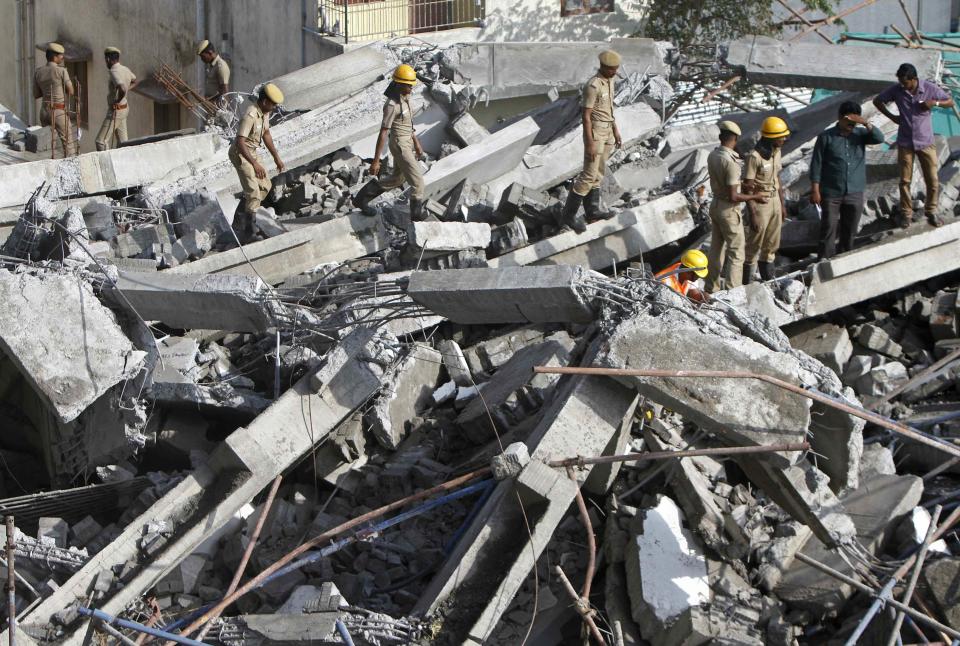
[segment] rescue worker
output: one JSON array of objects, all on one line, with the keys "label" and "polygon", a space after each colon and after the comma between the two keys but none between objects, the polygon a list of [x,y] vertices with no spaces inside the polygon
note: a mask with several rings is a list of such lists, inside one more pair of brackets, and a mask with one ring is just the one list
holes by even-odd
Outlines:
[{"label": "rescue worker", "polygon": [[218,53],[209,40],[203,40],[198,46],[197,54],[205,65],[205,85],[204,94],[207,99],[218,104],[222,96],[229,92],[230,69],[228,64]]},{"label": "rescue worker", "polygon": [[[387,98],[384,105],[381,126],[369,172],[372,177],[352,199],[352,204],[368,215],[376,215],[369,205],[371,200],[388,190],[402,186],[405,181],[412,187],[409,200],[410,217],[412,221],[422,220],[425,191],[424,179],[418,159],[423,156],[423,150],[413,128],[413,113],[409,98],[417,79],[415,70],[409,65],[401,64],[394,71],[391,82],[384,93]],[[388,141],[394,168],[393,175],[383,180],[378,180],[384,144]]]},{"label": "rescue worker", "polygon": [[[46,49],[46,65],[35,70],[34,79],[34,97],[41,99],[40,124],[46,127],[52,127],[60,141],[64,157],[76,155],[77,151],[73,133],[73,127],[66,110],[68,98],[74,96],[74,87],[67,71],[63,66],[65,48],[57,42],[50,42]],[[53,153],[56,157],[56,145],[52,142]]]},{"label": "rescue worker", "polygon": [[[611,218],[615,213],[602,210],[601,204],[600,185],[606,169],[607,160],[615,147],[620,148],[623,142],[614,117],[613,99],[614,95],[614,83],[621,61],[620,55],[610,49],[599,54],[600,68],[595,76],[589,80],[583,91],[582,100],[582,119],[584,150],[584,167],[575,179],[562,212],[562,223],[570,227],[579,234],[585,232],[587,221]],[[584,208],[586,219],[579,212],[581,203]]]},{"label": "rescue worker", "polygon": [[722,121],[718,124],[720,145],[709,154],[707,164],[713,197],[709,211],[712,227],[708,266],[708,275],[705,282],[706,294],[741,286],[745,253],[745,240],[740,203],[752,201],[766,204],[767,197],[762,195],[748,195],[740,193],[740,165],[734,149],[742,130],[733,121]]},{"label": "rescue worker", "polygon": [[694,286],[698,278],[705,278],[708,274],[708,258],[700,249],[692,249],[685,252],[682,256],[680,262],[671,265],[655,275],[655,277],[678,293],[695,301],[702,302],[708,302],[710,297]]},{"label": "rescue worker", "polygon": [[283,173],[285,167],[276,150],[269,127],[269,114],[285,100],[281,91],[274,83],[267,83],[259,90],[257,101],[247,101],[241,108],[241,117],[236,136],[229,149],[228,156],[237,171],[243,191],[243,199],[234,216],[233,228],[241,245],[253,239],[256,211],[269,193],[272,185],[266,170],[258,160],[257,151],[262,142],[271,155],[276,165],[278,173]]},{"label": "rescue worker", "polygon": [[749,227],[746,232],[746,253],[742,284],[749,284],[758,265],[761,280],[771,280],[774,276],[774,259],[780,245],[782,225],[786,212],[783,190],[779,177],[782,168],[781,150],[790,132],[785,121],[779,117],[771,116],[762,121],[761,137],[746,159],[743,184],[745,193],[765,195],[768,199],[764,204],[748,203],[747,208],[750,216]]},{"label": "rescue worker", "polygon": [[109,78],[107,100],[107,113],[95,140],[96,149],[101,152],[128,140],[127,123],[129,110],[127,97],[129,93],[137,84],[137,78],[130,69],[120,63],[120,50],[114,47],[107,47],[104,52],[105,62],[109,72]]}]

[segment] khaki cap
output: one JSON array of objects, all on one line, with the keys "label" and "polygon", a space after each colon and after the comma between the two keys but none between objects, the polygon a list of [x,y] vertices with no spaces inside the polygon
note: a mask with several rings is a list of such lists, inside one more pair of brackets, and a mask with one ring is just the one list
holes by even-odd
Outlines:
[{"label": "khaki cap", "polygon": [[284,100],[284,96],[281,90],[273,83],[267,83],[262,90],[265,97],[274,103],[278,104],[282,104]]},{"label": "khaki cap", "polygon": [[739,136],[742,134],[741,128],[734,122],[729,120],[725,120],[718,123],[717,125],[721,131],[727,131]]},{"label": "khaki cap", "polygon": [[121,50],[115,47],[109,47],[105,48],[104,53],[106,55],[114,54],[119,55],[121,54]]},{"label": "khaki cap", "polygon": [[205,39],[199,43],[197,50],[197,55],[199,55],[204,51],[210,46],[210,41]]},{"label": "khaki cap", "polygon": [[615,67],[621,65],[621,56],[616,52],[612,50],[606,50],[599,55],[599,59],[601,64],[608,67]]},{"label": "khaki cap", "polygon": [[58,54],[64,54],[65,50],[63,46],[56,42],[49,42],[46,49],[48,51],[52,51]]}]

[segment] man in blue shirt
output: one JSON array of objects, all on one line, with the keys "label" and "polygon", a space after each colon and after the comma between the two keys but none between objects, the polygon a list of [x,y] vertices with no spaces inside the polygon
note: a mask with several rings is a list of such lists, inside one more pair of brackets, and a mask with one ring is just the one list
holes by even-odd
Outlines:
[{"label": "man in blue shirt", "polygon": [[870,126],[861,115],[861,107],[858,103],[847,101],[841,104],[838,111],[838,122],[819,135],[815,145],[810,167],[811,191],[810,202],[822,206],[818,256],[821,261],[831,257],[835,254],[836,241],[839,227],[839,249],[841,253],[851,250],[858,229],[864,201],[863,196],[866,183],[865,164],[865,146],[883,143],[884,139],[883,133],[875,126]]},{"label": "man in blue shirt", "polygon": [[[951,95],[930,81],[918,79],[917,70],[912,64],[904,63],[897,70],[898,83],[889,87],[878,95],[873,102],[879,111],[899,125],[897,141],[900,176],[900,208],[903,219],[901,226],[906,229],[912,221],[913,208],[911,187],[915,157],[920,161],[926,189],[925,211],[928,222],[936,228],[944,223],[937,213],[937,205],[939,188],[938,175],[939,164],[933,135],[931,110],[936,107],[950,107],[954,105]],[[891,102],[896,102],[899,114],[893,114],[886,106]]]}]

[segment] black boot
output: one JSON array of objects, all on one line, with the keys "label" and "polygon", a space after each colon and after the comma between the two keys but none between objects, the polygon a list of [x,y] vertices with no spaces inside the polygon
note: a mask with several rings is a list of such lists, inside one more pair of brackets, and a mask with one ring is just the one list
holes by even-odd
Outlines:
[{"label": "black boot", "polygon": [[240,245],[248,244],[253,237],[255,216],[246,210],[245,201],[240,201],[235,212],[232,224],[232,228]]},{"label": "black boot", "polygon": [[413,197],[409,198],[409,203],[410,221],[415,222],[422,221],[424,218],[423,213],[424,201]]},{"label": "black boot", "polygon": [[580,213],[580,207],[584,202],[584,197],[570,189],[561,216],[561,223],[568,226],[579,234],[585,232],[586,228],[586,222],[584,218]]},{"label": "black boot", "polygon": [[745,264],[743,268],[743,275],[742,284],[745,285],[752,283],[753,276],[757,266],[750,264]]},{"label": "black boot", "polygon": [[377,179],[373,178],[364,185],[352,199],[352,204],[366,215],[371,216],[376,216],[376,211],[369,206],[369,202],[378,196],[384,193],[386,189],[382,187]]},{"label": "black boot", "polygon": [[590,222],[612,218],[616,214],[612,211],[608,211],[602,210],[601,199],[601,192],[599,188],[595,188],[589,192],[584,201],[584,209],[586,213],[586,220]]},{"label": "black boot", "polygon": [[759,270],[762,281],[774,280],[774,266],[772,262],[758,262]]}]

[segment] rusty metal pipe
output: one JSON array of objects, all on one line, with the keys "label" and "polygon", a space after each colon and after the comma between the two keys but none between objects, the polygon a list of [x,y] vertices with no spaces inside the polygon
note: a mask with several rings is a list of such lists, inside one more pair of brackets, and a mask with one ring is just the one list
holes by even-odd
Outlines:
[{"label": "rusty metal pipe", "polygon": [[942,451],[956,457],[960,457],[960,447],[928,437],[906,426],[867,410],[845,404],[815,390],[803,388],[766,374],[743,371],[703,370],[623,369],[616,368],[535,366],[534,373],[606,376],[622,376],[670,378],[717,378],[754,379],[765,382],[806,398],[822,403],[828,406],[888,429],[912,440]]}]

